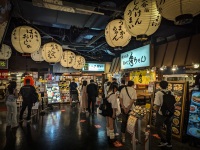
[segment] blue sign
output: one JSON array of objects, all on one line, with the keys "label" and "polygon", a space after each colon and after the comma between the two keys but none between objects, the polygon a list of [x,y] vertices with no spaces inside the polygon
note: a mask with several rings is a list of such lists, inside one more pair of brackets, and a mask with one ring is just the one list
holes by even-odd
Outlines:
[{"label": "blue sign", "polygon": [[150,66],[150,45],[147,45],[142,47],[126,52],[121,54],[121,69],[129,69],[133,68],[146,67]]},{"label": "blue sign", "polygon": [[95,71],[104,72],[105,68],[105,64],[89,63],[86,63],[82,70],[85,71]]}]

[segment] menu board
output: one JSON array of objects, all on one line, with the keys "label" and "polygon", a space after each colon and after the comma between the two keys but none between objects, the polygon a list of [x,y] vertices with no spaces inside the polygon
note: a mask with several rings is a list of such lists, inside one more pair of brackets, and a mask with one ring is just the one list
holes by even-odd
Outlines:
[{"label": "menu board", "polygon": [[61,101],[59,88],[58,83],[48,83],[46,84],[46,88],[48,99],[48,104],[55,103],[60,103]]},{"label": "menu board", "polygon": [[189,117],[187,129],[187,134],[189,135],[200,139],[200,91],[192,91],[191,93],[190,106]]},{"label": "menu board", "polygon": [[[168,82],[168,90],[170,90],[174,95],[176,100],[174,116],[173,115],[172,126],[172,135],[178,138],[181,138],[182,136],[183,125],[184,119],[185,102],[186,100],[186,86],[187,86],[186,82],[176,81],[177,82],[170,81],[172,82]],[[156,117],[156,113],[155,110],[152,110],[152,113],[151,124],[155,126]],[[155,92],[156,92],[160,90],[159,82],[155,82]],[[165,130],[165,128],[162,129]]]}]

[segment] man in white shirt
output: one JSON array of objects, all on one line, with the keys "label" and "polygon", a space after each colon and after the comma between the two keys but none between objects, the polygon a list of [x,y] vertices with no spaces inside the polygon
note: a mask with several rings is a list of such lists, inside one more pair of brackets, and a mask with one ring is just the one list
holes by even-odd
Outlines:
[{"label": "man in white shirt", "polygon": [[[172,147],[171,142],[171,137],[172,127],[171,127],[173,116],[167,117],[163,116],[162,112],[161,111],[161,107],[163,103],[163,97],[164,93],[163,92],[167,93],[168,92],[167,88],[168,86],[168,82],[166,81],[161,81],[160,84],[161,90],[157,92],[156,92],[155,96],[154,105],[154,109],[157,111],[156,116],[156,124],[155,126],[158,134],[161,139],[161,140],[158,146],[161,147],[165,146],[170,147]],[[167,129],[166,132],[166,137],[164,137],[164,136],[161,130],[162,130],[163,124],[166,124]]]},{"label": "man in white shirt", "polygon": [[122,138],[122,142],[125,142],[125,134],[126,130],[127,122],[129,115],[130,109],[131,111],[134,106],[134,102],[136,101],[137,97],[136,90],[134,88],[134,82],[132,81],[128,81],[127,87],[123,88],[120,93],[120,102],[122,109],[122,122],[121,126]]}]

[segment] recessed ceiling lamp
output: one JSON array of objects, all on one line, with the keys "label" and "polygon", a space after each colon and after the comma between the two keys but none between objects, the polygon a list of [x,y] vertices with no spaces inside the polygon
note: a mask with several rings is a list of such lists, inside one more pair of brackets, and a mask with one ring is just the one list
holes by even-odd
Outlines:
[{"label": "recessed ceiling lamp", "polygon": [[166,69],[166,66],[163,65],[160,69],[162,71]]},{"label": "recessed ceiling lamp", "polygon": [[194,65],[193,63],[193,67],[196,69],[199,68],[199,64],[195,63]]},{"label": "recessed ceiling lamp", "polygon": [[178,68],[178,66],[177,65],[173,65],[172,70],[172,71],[176,71]]},{"label": "recessed ceiling lamp", "polygon": [[151,73],[150,72],[149,68],[148,70],[147,68],[147,74]]},{"label": "recessed ceiling lamp", "polygon": [[156,71],[156,67],[152,67],[151,72],[152,72]]}]

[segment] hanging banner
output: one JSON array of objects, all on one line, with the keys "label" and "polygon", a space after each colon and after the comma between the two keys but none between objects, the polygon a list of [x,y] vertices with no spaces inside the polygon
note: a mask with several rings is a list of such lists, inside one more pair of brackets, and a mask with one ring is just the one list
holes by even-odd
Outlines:
[{"label": "hanging banner", "polygon": [[133,134],[135,131],[135,127],[137,120],[137,118],[131,115],[130,115],[127,122],[127,132],[130,132],[128,133]]},{"label": "hanging banner", "polygon": [[156,80],[156,76],[155,72],[149,72],[148,74],[146,70],[142,70],[140,71],[136,71],[130,72],[130,80],[134,81],[135,84],[143,84],[148,85],[150,82],[154,82]]},{"label": "hanging banner", "polygon": [[147,45],[142,47],[126,52],[121,54],[121,69],[129,69],[142,67],[146,67],[150,66],[150,45]]}]

